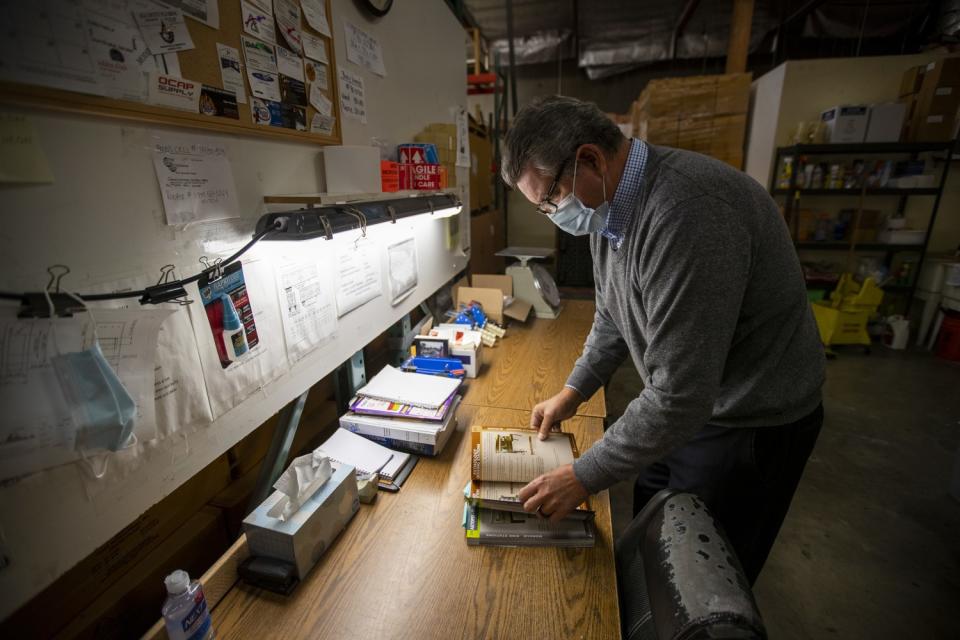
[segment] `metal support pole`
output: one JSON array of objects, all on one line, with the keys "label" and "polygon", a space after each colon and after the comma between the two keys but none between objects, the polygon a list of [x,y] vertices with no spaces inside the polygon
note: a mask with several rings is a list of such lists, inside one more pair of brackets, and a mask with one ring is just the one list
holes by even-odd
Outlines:
[{"label": "metal support pole", "polygon": [[263,502],[269,495],[274,484],[286,465],[292,443],[298,427],[309,392],[309,388],[283,409],[282,416],[275,432],[269,449],[260,469],[256,486],[247,509],[248,514]]},{"label": "metal support pole", "polygon": [[508,46],[509,77],[510,83],[511,105],[512,106],[511,115],[515,116],[518,109],[518,98],[516,88],[515,53],[514,43],[513,16],[513,4],[512,0],[506,0],[506,14]]}]

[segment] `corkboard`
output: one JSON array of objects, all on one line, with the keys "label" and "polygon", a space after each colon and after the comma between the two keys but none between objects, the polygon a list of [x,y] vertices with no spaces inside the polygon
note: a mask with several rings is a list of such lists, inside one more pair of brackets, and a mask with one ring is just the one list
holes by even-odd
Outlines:
[{"label": "corkboard", "polygon": [[[334,105],[333,112],[336,119],[332,135],[323,135],[304,131],[254,124],[251,115],[251,99],[249,83],[244,72],[244,81],[247,93],[247,103],[238,105],[239,119],[211,116],[141,103],[78,93],[64,90],[14,83],[0,82],[0,101],[8,103],[40,106],[59,111],[105,116],[124,120],[185,127],[232,134],[248,135],[322,144],[340,144],[342,140],[334,42],[311,29],[301,16],[301,29],[318,37],[326,43],[328,56],[328,91],[324,92]],[[241,9],[239,0],[219,0],[220,28],[214,29],[188,17],[184,19],[196,48],[178,53],[182,76],[187,79],[223,89],[217,49],[218,42],[238,49],[243,64]],[[312,106],[307,106],[307,124],[308,128],[316,111]],[[325,0],[328,21],[333,31],[330,0]],[[285,44],[278,32],[275,36],[278,44]]]}]

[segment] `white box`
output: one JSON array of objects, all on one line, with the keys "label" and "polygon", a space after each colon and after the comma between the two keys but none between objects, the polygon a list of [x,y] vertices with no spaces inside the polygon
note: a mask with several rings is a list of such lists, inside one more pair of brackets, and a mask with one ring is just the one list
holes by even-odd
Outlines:
[{"label": "white box", "polygon": [[380,148],[371,146],[345,145],[341,146],[327,146],[323,150],[326,192],[332,194],[376,194],[382,192],[380,169]]},{"label": "white box", "polygon": [[[476,378],[481,369],[483,346],[481,332],[469,329],[466,325],[444,323],[430,329],[428,336],[417,336],[421,337],[435,337],[445,338],[448,342],[450,357],[458,359],[463,363],[466,378]],[[462,333],[462,338],[458,341],[455,336]]]},{"label": "white box", "polygon": [[290,519],[284,521],[267,515],[268,510],[287,497],[281,491],[275,491],[249,515],[242,521],[251,555],[272,558],[296,565],[298,578],[302,580],[350,520],[359,508],[358,486],[353,466],[332,463],[334,468],[331,478],[312,495]]},{"label": "white box", "polygon": [[897,142],[900,138],[907,105],[899,102],[890,102],[872,105],[870,109],[868,126],[864,142]]},{"label": "white box", "polygon": [[869,117],[869,108],[865,105],[841,105],[825,110],[821,113],[821,120],[825,126],[828,143],[860,143],[864,141]]}]

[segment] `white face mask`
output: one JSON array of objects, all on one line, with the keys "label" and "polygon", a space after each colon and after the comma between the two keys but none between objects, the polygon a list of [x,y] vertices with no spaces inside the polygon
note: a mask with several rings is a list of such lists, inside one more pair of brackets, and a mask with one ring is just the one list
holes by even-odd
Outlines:
[{"label": "white face mask", "polygon": [[603,195],[604,201],[597,209],[587,207],[575,194],[575,189],[578,158],[575,158],[573,182],[571,192],[557,206],[557,211],[548,216],[552,222],[562,230],[576,236],[584,235],[596,232],[604,228],[609,212],[609,204],[607,200],[605,188],[605,180],[602,180]]}]

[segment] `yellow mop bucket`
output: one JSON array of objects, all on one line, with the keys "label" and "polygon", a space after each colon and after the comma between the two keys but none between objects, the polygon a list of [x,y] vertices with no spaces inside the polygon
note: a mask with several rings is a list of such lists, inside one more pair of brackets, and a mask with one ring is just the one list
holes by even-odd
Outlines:
[{"label": "yellow mop bucket", "polygon": [[862,285],[857,284],[851,274],[844,274],[829,299],[812,303],[813,310],[822,342],[825,346],[852,344],[869,346],[871,342],[866,327],[868,320],[877,310],[883,298],[883,292],[872,278],[866,278]]}]

